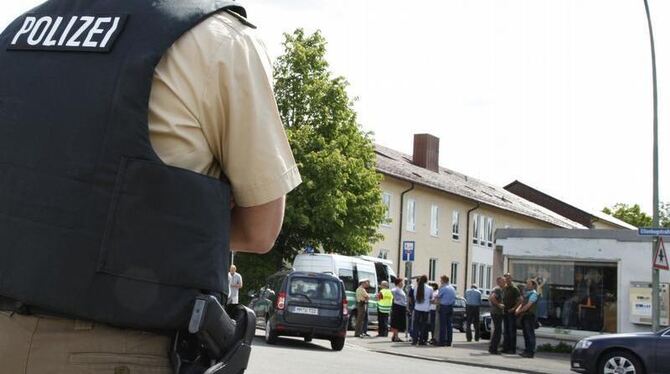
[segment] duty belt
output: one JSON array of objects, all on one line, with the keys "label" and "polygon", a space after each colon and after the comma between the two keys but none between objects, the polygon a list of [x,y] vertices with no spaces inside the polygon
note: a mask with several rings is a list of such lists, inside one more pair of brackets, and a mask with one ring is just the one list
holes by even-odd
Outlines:
[{"label": "duty belt", "polygon": [[[174,338],[170,355],[175,374],[236,374],[244,372],[247,366],[250,355],[252,342],[255,334],[256,322],[255,314],[247,307],[240,305],[229,305],[225,310],[221,305],[216,297],[209,295],[203,295],[196,298],[188,327],[174,334]],[[52,316],[71,319],[75,317],[60,314],[30,306],[11,298],[0,296],[0,311],[6,311],[22,315],[39,315]]]}]

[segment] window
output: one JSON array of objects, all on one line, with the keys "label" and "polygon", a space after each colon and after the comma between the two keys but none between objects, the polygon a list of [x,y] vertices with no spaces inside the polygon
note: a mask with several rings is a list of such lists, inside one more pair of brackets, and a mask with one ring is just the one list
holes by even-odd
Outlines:
[{"label": "window", "polygon": [[391,213],[391,200],[392,196],[390,193],[384,192],[382,196],[383,203],[386,208],[384,221],[383,221],[382,225],[386,226],[390,226],[392,222]]},{"label": "window", "polygon": [[478,230],[479,236],[479,244],[483,246],[487,243],[485,243],[485,238],[486,234],[485,229],[486,217],[480,214],[479,219],[479,232]]},{"label": "window", "polygon": [[485,273],[485,265],[481,264],[480,266],[479,264],[479,284],[478,282],[479,287],[484,287]]},{"label": "window", "polygon": [[340,279],[344,284],[345,290],[349,291],[353,291],[357,288],[354,285],[354,274],[352,269],[345,269],[341,268],[338,275]]},{"label": "window", "polygon": [[452,284],[457,284],[458,282],[458,262],[453,262],[452,261],[451,266],[450,280]]},{"label": "window", "polygon": [[389,257],[390,251],[386,249],[380,249],[380,251],[377,257],[381,259],[388,259]]},{"label": "window", "polygon": [[[477,273],[478,265],[475,263],[473,263],[472,266],[472,272],[471,279],[471,283],[476,283],[477,277]],[[467,289],[467,284],[466,287]]]},{"label": "window", "polygon": [[492,287],[492,278],[491,280],[492,274],[492,268],[491,266],[487,266],[486,269],[486,284],[484,288],[486,288],[491,289]]},{"label": "window", "polygon": [[479,232],[479,216],[478,214],[474,214],[473,221],[473,235],[472,240],[473,244],[478,244]]},{"label": "window", "polygon": [[487,245],[488,247],[492,247],[493,241],[493,231],[494,233],[493,224],[493,218],[489,217],[488,219],[487,217],[487,235],[486,239]]},{"label": "window", "polygon": [[434,281],[436,277],[437,271],[437,263],[438,259],[434,258],[431,258],[429,261],[429,272],[428,279],[432,281]]},{"label": "window", "polygon": [[456,239],[455,240],[459,239],[459,213],[456,209],[452,213],[452,239]]},{"label": "window", "polygon": [[431,235],[435,237],[437,237],[439,233],[439,207],[436,205],[432,205],[431,208]]},{"label": "window", "polygon": [[414,199],[408,199],[407,204],[407,213],[406,230],[408,231],[412,231],[412,232],[416,231],[416,203]]}]

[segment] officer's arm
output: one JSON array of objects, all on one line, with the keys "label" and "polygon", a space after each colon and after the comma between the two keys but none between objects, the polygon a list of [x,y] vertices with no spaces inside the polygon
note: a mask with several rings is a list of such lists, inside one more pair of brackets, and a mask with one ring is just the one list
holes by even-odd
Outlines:
[{"label": "officer's arm", "polygon": [[245,207],[235,206],[232,211],[231,238],[231,250],[236,251],[264,254],[271,250],[280,231],[283,221],[285,201],[285,196],[282,197],[268,203],[262,205],[250,207]]}]

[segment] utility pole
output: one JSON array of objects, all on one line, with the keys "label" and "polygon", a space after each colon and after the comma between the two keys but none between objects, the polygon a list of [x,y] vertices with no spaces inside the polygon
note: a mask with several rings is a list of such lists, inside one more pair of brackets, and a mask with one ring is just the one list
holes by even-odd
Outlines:
[{"label": "utility pole", "polygon": [[[644,0],[645,7],[648,25],[651,49],[653,87],[653,216],[652,227],[659,227],[659,202],[658,179],[658,110],[657,87],[656,58],[653,32],[648,0]],[[652,331],[658,331],[660,327],[660,271],[652,266]],[[652,246],[652,264],[654,263],[656,251],[659,242],[659,238],[655,237]]]}]

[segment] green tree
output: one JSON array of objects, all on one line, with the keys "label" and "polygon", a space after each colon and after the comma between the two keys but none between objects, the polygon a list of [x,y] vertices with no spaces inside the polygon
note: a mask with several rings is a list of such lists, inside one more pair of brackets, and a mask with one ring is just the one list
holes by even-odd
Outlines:
[{"label": "green tree", "polygon": [[[637,227],[652,227],[652,216],[649,215],[641,210],[640,206],[636,204],[631,205],[623,203],[618,203],[610,208],[606,207],[601,210],[605,213]],[[661,227],[670,227],[670,203],[661,203],[659,209],[659,222]]]},{"label": "green tree", "polygon": [[[370,133],[364,133],[358,124],[352,101],[345,92],[348,84],[343,77],[333,77],[326,59],[326,41],[319,31],[308,36],[301,28],[290,34],[284,34],[284,53],[278,59],[274,67],[275,93],[280,114],[286,129],[287,135],[303,180],[302,184],[288,195],[283,227],[275,246],[270,254],[262,256],[240,255],[237,260],[242,273],[245,266],[256,266],[267,270],[280,268],[283,262],[291,262],[297,253],[309,245],[326,251],[349,255],[368,254],[373,243],[381,238],[378,229],[384,218],[385,208],[381,200],[380,175],[376,171],[376,158]],[[251,287],[258,281],[252,280]]]}]

